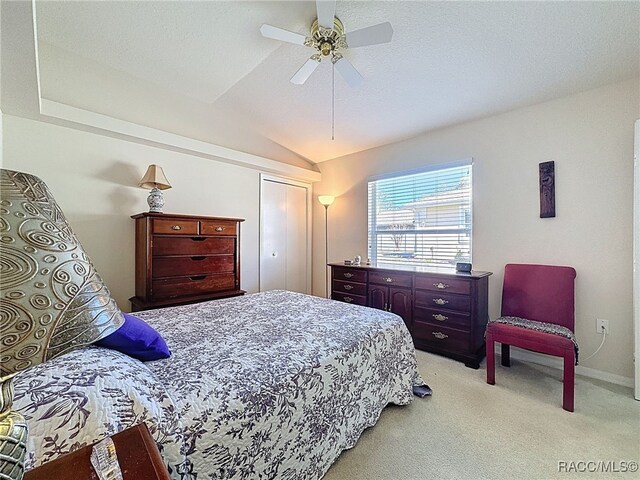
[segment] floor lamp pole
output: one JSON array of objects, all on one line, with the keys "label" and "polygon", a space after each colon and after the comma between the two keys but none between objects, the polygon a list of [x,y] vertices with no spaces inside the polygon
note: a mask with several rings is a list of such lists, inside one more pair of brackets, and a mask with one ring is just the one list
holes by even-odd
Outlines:
[{"label": "floor lamp pole", "polygon": [[325,271],[325,297],[330,299],[330,289],[328,285],[329,281],[329,276],[327,272],[328,266],[328,207],[335,201],[335,197],[331,195],[319,195],[318,198],[319,202],[324,206],[325,210]]},{"label": "floor lamp pole", "polygon": [[329,298],[329,289],[328,285],[329,281],[328,272],[328,218],[328,210],[329,204],[324,205],[325,211],[325,297]]}]

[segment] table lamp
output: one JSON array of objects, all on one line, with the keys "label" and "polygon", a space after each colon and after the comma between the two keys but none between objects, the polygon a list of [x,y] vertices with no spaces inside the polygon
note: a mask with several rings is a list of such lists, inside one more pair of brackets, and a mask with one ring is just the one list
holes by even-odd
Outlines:
[{"label": "table lamp", "polygon": [[150,212],[161,213],[165,202],[161,190],[169,189],[171,187],[161,167],[152,163],[148,168],[145,174],[138,184],[139,187],[151,189],[150,193],[147,200]]}]

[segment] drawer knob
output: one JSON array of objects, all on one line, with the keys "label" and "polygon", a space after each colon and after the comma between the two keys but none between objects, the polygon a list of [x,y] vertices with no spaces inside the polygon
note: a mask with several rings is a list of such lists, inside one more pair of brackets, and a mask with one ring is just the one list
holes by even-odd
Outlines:
[{"label": "drawer knob", "polygon": [[343,300],[348,303],[350,303],[354,300],[352,299],[354,298],[346,296],[342,298],[344,299]]},{"label": "drawer knob", "polygon": [[343,276],[347,278],[351,278],[355,275],[349,272],[347,272],[342,275],[345,275]]},{"label": "drawer knob", "polygon": [[182,229],[183,228],[179,225],[172,225],[171,228],[173,230],[178,231]]},{"label": "drawer knob", "polygon": [[434,300],[432,301],[438,305],[447,305],[445,304],[450,303],[446,300],[441,298],[432,299]]},{"label": "drawer knob", "polygon": [[441,314],[432,314],[433,318],[439,321],[445,321],[449,318],[448,317]]},{"label": "drawer knob", "polygon": [[450,286],[442,282],[438,282],[433,284],[434,287],[440,289],[445,289],[449,287]]},{"label": "drawer knob", "polygon": [[353,285],[348,284],[344,285],[344,289],[349,290],[353,289],[355,287],[351,286]]},{"label": "drawer knob", "polygon": [[443,333],[438,331],[439,332],[432,332],[433,336],[441,340],[444,339],[448,338],[448,335],[447,335]]},{"label": "drawer knob", "polygon": [[221,232],[224,231],[225,228],[221,226],[218,226],[213,229],[217,232]]},{"label": "drawer knob", "polygon": [[393,281],[394,280],[390,277],[385,277],[382,279],[388,283],[392,283]]}]

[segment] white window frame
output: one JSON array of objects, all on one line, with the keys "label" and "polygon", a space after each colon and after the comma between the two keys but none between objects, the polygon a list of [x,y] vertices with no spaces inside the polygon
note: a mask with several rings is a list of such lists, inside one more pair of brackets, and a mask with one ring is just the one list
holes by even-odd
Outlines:
[{"label": "white window frame", "polygon": [[[368,249],[369,257],[374,265],[380,261],[377,257],[378,248],[373,246],[377,241],[378,234],[372,213],[377,211],[375,202],[377,198],[370,198],[369,193],[371,182],[388,179],[430,172],[435,172],[448,169],[467,166],[471,168],[470,179],[470,197],[469,201],[470,207],[469,256],[468,260],[471,264],[473,243],[473,212],[474,208],[473,203],[473,159],[469,158],[457,161],[439,164],[433,164],[421,168],[372,176],[367,179],[368,233]],[[420,263],[414,262],[402,262],[400,261],[396,263],[406,263],[416,266],[431,266],[434,265],[427,262]],[[382,263],[387,264],[391,263],[388,259]],[[434,235],[434,234],[425,232],[425,235]],[[451,263],[450,268],[455,266]],[[462,211],[460,215],[465,215]]]}]

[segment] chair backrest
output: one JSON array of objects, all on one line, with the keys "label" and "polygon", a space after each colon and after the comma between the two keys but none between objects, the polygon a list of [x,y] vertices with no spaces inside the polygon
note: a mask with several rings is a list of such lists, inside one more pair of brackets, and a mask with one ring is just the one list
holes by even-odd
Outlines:
[{"label": "chair backrest", "polygon": [[575,325],[574,298],[576,270],[572,267],[543,265],[519,264],[507,264],[505,268],[502,298],[502,315],[526,318],[532,320],[562,325],[574,331]]}]

